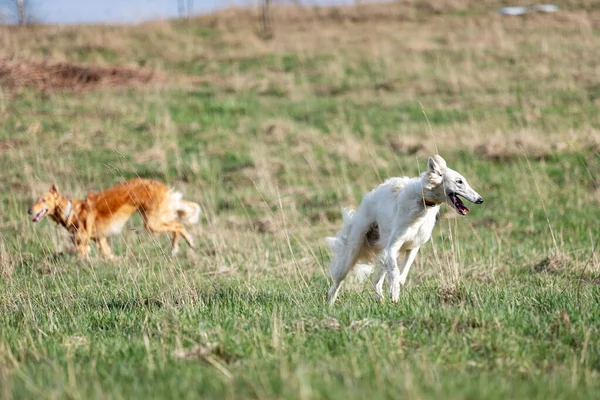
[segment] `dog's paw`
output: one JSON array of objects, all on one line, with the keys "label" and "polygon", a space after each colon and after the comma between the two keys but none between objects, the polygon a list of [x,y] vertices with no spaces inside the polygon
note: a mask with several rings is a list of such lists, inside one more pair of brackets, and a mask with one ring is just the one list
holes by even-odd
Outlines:
[{"label": "dog's paw", "polygon": [[400,285],[398,281],[398,284],[395,284],[390,287],[390,298],[393,303],[397,303],[399,301],[400,293]]},{"label": "dog's paw", "polygon": [[376,284],[375,287],[375,296],[377,301],[380,302],[384,302],[385,298],[383,288],[383,282],[380,283],[382,284]]}]

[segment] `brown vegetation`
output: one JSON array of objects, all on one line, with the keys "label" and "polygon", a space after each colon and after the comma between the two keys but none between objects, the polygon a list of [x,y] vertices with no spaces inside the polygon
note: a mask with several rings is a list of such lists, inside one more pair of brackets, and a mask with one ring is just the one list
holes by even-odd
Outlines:
[{"label": "brown vegetation", "polygon": [[24,87],[29,87],[43,91],[82,91],[100,88],[128,86],[138,84],[146,84],[156,78],[152,71],[126,67],[116,67],[82,66],[69,63],[60,63],[21,61],[15,61],[4,58],[0,60],[0,88],[12,90]]}]

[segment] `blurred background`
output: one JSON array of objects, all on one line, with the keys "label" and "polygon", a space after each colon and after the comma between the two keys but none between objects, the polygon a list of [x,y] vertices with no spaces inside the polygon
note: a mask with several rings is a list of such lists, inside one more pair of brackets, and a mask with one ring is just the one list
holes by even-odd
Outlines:
[{"label": "blurred background", "polygon": [[[42,23],[49,24],[92,24],[137,23],[154,19],[186,17],[217,11],[224,8],[233,7],[257,7],[263,4],[263,0],[128,0],[124,1],[114,0],[83,2],[76,0],[0,0],[0,22],[15,24]],[[271,3],[275,4],[289,3],[308,6],[323,5],[336,5],[351,4],[355,0],[272,0]]]}]

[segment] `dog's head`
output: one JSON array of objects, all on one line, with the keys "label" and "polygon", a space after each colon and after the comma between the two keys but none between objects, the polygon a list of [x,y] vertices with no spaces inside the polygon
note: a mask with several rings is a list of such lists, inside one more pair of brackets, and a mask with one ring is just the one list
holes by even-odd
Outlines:
[{"label": "dog's head", "polygon": [[32,220],[34,223],[39,221],[47,215],[53,215],[58,205],[58,203],[61,197],[57,187],[54,183],[48,192],[42,195],[31,207],[27,212],[32,216]]},{"label": "dog's head", "polygon": [[460,196],[469,201],[476,204],[483,204],[483,198],[475,191],[470,186],[462,175],[455,171],[447,167],[445,160],[440,155],[434,155],[428,159],[428,171],[426,175],[431,193],[434,200],[445,202],[450,205],[461,215],[466,215],[470,210],[464,204],[459,197]]}]

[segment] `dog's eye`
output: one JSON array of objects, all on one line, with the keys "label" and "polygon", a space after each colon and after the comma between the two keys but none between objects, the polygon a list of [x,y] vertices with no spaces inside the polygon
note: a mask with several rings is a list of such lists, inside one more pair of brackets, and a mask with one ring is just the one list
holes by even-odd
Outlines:
[{"label": "dog's eye", "polygon": [[456,182],[457,184],[462,185],[463,183],[464,182],[460,179],[457,179]]},{"label": "dog's eye", "polygon": [[44,199],[42,199],[42,203],[45,203],[47,201]]}]

